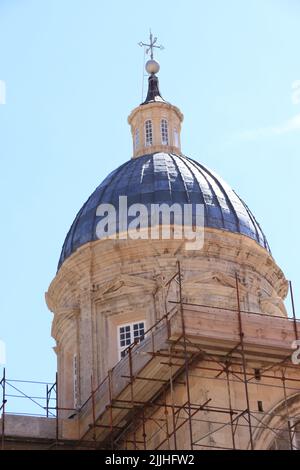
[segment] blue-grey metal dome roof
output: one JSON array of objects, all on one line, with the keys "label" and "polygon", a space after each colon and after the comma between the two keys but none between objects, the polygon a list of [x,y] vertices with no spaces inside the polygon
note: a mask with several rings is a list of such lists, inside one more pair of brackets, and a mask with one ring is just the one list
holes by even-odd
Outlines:
[{"label": "blue-grey metal dome roof", "polygon": [[81,246],[88,242],[97,240],[96,231],[96,226],[99,219],[96,214],[97,207],[102,203],[109,203],[118,208],[119,196],[127,196],[129,205],[136,203],[148,205],[166,203],[170,205],[174,203],[185,204],[204,204],[204,226],[245,235],[253,239],[270,252],[268,243],[262,230],[247,206],[233,190],[216,174],[196,161],[185,156],[165,153],[150,154],[128,161],[108,175],[105,179],[96,189],[78,213],[66,237],[62,250],[58,266],[58,269],[66,259]]}]

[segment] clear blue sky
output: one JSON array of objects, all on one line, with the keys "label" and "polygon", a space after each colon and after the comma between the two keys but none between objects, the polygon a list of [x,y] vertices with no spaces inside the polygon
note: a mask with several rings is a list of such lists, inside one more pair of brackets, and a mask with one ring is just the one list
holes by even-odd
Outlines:
[{"label": "clear blue sky", "polygon": [[299,254],[297,242],[299,238],[300,100],[293,83],[300,79],[300,2],[296,0],[185,0],[144,1],[54,0],[0,0],[0,79],[7,83],[7,104],[0,106],[1,275],[0,292],[0,336],[7,345],[7,372],[10,377],[29,379],[52,380],[57,368],[50,331],[52,316],[45,305],[44,294],[54,276],[64,238],[75,215],[88,196],[109,172],[131,157],[131,138],[126,116],[141,100],[143,51],[136,43],[147,39],[150,26],[166,49],[157,55],[161,63],[160,83],[163,97],[180,107],[185,115],[182,137],[183,152],[207,165],[223,176],[250,206],[267,235],[274,257],[289,279],[294,281],[296,304],[300,306]]}]

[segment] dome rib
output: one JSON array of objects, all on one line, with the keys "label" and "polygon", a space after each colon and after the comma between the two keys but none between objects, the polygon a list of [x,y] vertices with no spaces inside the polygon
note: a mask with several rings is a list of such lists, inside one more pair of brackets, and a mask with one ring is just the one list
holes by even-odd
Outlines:
[{"label": "dome rib", "polygon": [[[199,181],[198,178],[195,178],[194,181],[196,184],[199,190],[199,195],[201,199],[200,204],[203,204],[204,208],[204,216],[206,221],[207,221],[209,216],[208,213],[207,205],[206,205],[203,193],[203,187],[202,189]],[[187,165],[186,161],[184,161],[188,159],[181,157],[183,156],[179,156],[177,157],[181,158],[184,163],[192,174],[192,172],[190,168]],[[198,171],[198,167],[196,170]]]},{"label": "dome rib", "polygon": [[[97,191],[100,193],[98,199],[100,200],[108,186],[108,185],[103,188],[103,191],[101,191],[101,186],[107,181],[111,182],[116,174],[120,172],[122,168],[126,166],[127,162],[118,168],[112,171],[105,179],[95,190],[82,207],[77,214],[69,230],[64,243],[62,249],[58,265],[58,269],[66,258],[70,256],[76,249],[74,246],[74,239],[75,241],[74,233],[79,221],[82,214],[89,202]],[[96,210],[100,202],[96,204],[94,215],[94,221],[96,218]],[[67,251],[68,243],[69,243],[72,249]],[[92,225],[92,232],[94,229],[94,222]]]},{"label": "dome rib", "polygon": [[[108,175],[92,194],[77,214],[64,242],[58,265],[58,270],[65,260],[81,246],[88,242],[97,240],[96,233],[97,218],[96,214],[97,208],[101,203],[111,203],[118,209],[119,196],[128,196],[128,205],[136,203],[141,203],[146,205],[166,203],[170,205],[176,202],[183,206],[188,203],[204,205],[204,223],[206,227],[237,233],[250,237],[270,252],[267,240],[260,226],[248,207],[238,195],[215,173],[191,158],[182,155],[161,153],[148,154],[126,162]],[[117,223],[117,232],[119,228]]]},{"label": "dome rib", "polygon": [[[116,180],[118,180],[120,179],[120,175],[122,175],[123,170],[126,169],[126,163],[125,163],[118,168],[115,173],[111,179],[111,181],[114,185],[115,188],[116,184]],[[109,187],[108,183],[104,188],[102,192],[101,191],[97,202],[96,210],[100,204],[101,204],[101,201],[104,195]],[[93,228],[94,238],[92,239],[96,240],[96,217],[97,219],[96,212],[96,211],[95,209],[94,214],[92,226]],[[104,181],[102,184],[106,181],[104,179]]]},{"label": "dome rib", "polygon": [[262,236],[264,246],[271,254],[271,251],[266,237],[263,231],[260,226],[255,217],[250,210],[248,206],[240,197],[235,191],[233,191],[238,199],[240,200],[242,204],[245,208],[248,214],[248,215],[252,222],[256,232],[258,240],[262,239],[261,238]]},{"label": "dome rib", "polygon": [[178,163],[176,162],[176,158],[178,158],[178,156],[174,157],[174,154],[170,154],[170,156],[173,162],[178,174],[180,179],[181,179],[183,187],[184,187],[186,198],[187,199],[186,203],[190,203],[190,199],[188,190],[186,184],[186,183],[183,176],[181,171],[179,169]]},{"label": "dome rib", "polygon": [[213,201],[214,199],[217,203],[217,206],[219,209],[221,216],[224,228],[225,228],[225,221],[222,207],[218,197],[216,193],[213,188],[212,184],[202,170],[201,165],[196,166],[193,160],[190,159],[186,157],[185,158],[188,162],[192,164],[193,167],[197,167],[198,170],[206,181],[208,186],[209,186],[211,193],[213,196]]},{"label": "dome rib", "polygon": [[[241,226],[237,211],[234,205],[231,201],[226,191],[225,190],[224,186],[221,182],[220,178],[217,178],[216,175],[207,168],[205,168],[205,170],[210,176],[214,181],[221,191],[227,204],[227,207],[230,208],[235,217],[235,222],[237,229],[237,231],[241,232]],[[225,225],[226,226],[224,214],[223,215],[224,223],[224,228],[226,228]],[[197,165],[195,161],[191,159],[188,159],[192,161],[193,161],[194,165]],[[201,167],[203,165],[199,164],[200,168]],[[222,212],[223,214],[223,211],[221,208]]]}]

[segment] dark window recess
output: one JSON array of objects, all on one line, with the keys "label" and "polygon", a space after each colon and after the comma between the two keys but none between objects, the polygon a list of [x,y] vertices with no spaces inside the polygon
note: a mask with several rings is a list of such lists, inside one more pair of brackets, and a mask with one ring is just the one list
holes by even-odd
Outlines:
[{"label": "dark window recess", "polygon": [[254,373],[256,381],[257,380],[261,380],[261,373],[260,369],[254,369]]},{"label": "dark window recess", "polygon": [[261,412],[265,411],[263,409],[263,402],[262,401],[258,401],[257,403],[258,407],[258,411]]}]

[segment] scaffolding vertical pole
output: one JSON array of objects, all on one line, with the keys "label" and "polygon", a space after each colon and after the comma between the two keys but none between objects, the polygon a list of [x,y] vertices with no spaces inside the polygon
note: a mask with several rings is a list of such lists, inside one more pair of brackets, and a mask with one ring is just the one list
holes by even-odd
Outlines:
[{"label": "scaffolding vertical pole", "polygon": [[236,450],[235,439],[235,433],[233,419],[233,412],[231,396],[230,384],[229,375],[228,364],[226,364],[226,376],[227,384],[228,398],[230,414],[230,422],[231,428],[232,442],[233,450]]},{"label": "scaffolding vertical pole", "polygon": [[55,385],[56,395],[56,442],[58,442],[59,432],[59,415],[58,417],[59,411],[59,405],[58,401],[59,397],[58,380],[58,374],[56,371],[56,381]]},{"label": "scaffolding vertical pole", "polygon": [[134,406],[134,399],[133,380],[134,380],[133,373],[132,357],[131,346],[129,346],[129,350],[128,351],[129,357],[130,383],[130,390],[131,400],[133,415],[133,426],[134,430],[133,434],[134,448],[135,451],[137,449],[136,440],[136,430],[135,425]]},{"label": "scaffolding vertical pole", "polygon": [[282,372],[282,380],[284,396],[285,406],[286,410],[286,414],[288,429],[289,438],[290,442],[290,446],[291,450],[294,450],[293,442],[293,438],[292,433],[290,420],[288,403],[287,399],[286,384],[285,385],[286,379],[284,371],[283,369]]},{"label": "scaffolding vertical pole", "polygon": [[188,417],[189,425],[190,442],[191,450],[193,450],[193,438],[192,425],[191,402],[190,396],[189,375],[189,368],[187,352],[187,346],[185,326],[184,315],[183,303],[182,294],[182,290],[181,269],[180,262],[178,259],[177,263],[178,267],[179,285],[180,307],[181,321],[182,327],[183,343],[184,349],[185,371],[186,388],[187,394]]},{"label": "scaffolding vertical pole", "polygon": [[3,372],[3,376],[1,381],[2,387],[2,407],[1,405],[2,411],[2,432],[1,447],[3,451],[5,447],[5,415],[6,395],[6,371],[4,367]]},{"label": "scaffolding vertical pole", "polygon": [[152,351],[153,355],[155,352],[155,346],[154,333],[152,328],[151,333],[151,337]]},{"label": "scaffolding vertical pole", "polygon": [[49,415],[49,403],[48,399],[49,391],[49,387],[47,383],[46,386],[46,416],[48,419]]},{"label": "scaffolding vertical pole", "polygon": [[166,390],[165,392],[165,398],[164,413],[165,417],[166,433],[168,445],[168,450],[170,450],[170,442],[169,425],[169,421],[168,410],[167,403]]},{"label": "scaffolding vertical pole", "polygon": [[237,300],[238,312],[239,330],[240,342],[242,361],[243,372],[243,376],[245,388],[246,401],[247,405],[247,410],[249,429],[250,442],[251,450],[254,450],[253,436],[252,429],[251,421],[250,404],[248,386],[245,355],[244,346],[244,334],[243,330],[241,313],[240,298],[238,280],[238,275],[236,272],[235,276],[236,280],[236,288]]},{"label": "scaffolding vertical pole", "polygon": [[168,341],[171,337],[171,325],[170,320],[167,314],[166,316],[166,321],[167,329],[167,333]]},{"label": "scaffolding vertical pole", "polygon": [[143,407],[142,414],[142,420],[143,436],[144,450],[147,450],[147,446],[146,437],[147,437],[145,424],[145,411]]},{"label": "scaffolding vertical pole", "polygon": [[174,392],[173,387],[172,368],[172,362],[171,347],[169,344],[169,372],[170,388],[172,416],[173,431],[174,441],[174,450],[177,450],[177,444],[176,425],[176,421],[174,405]]},{"label": "scaffolding vertical pole", "polygon": [[293,282],[289,281],[290,290],[290,294],[292,306],[293,320],[295,336],[295,339],[298,340],[299,338],[297,326],[296,312],[295,309],[294,299],[292,283]]},{"label": "scaffolding vertical pole", "polygon": [[91,375],[91,391],[92,405],[92,409],[93,427],[93,439],[95,442],[96,444],[96,424],[95,409],[95,405],[94,388],[93,379],[93,375]]},{"label": "scaffolding vertical pole", "polygon": [[108,372],[108,379],[109,399],[109,413],[110,431],[111,445],[111,449],[112,451],[114,447],[113,430],[113,412],[112,403],[113,399],[112,386],[112,372],[111,368]]}]

